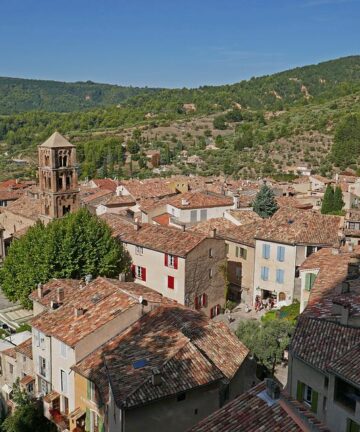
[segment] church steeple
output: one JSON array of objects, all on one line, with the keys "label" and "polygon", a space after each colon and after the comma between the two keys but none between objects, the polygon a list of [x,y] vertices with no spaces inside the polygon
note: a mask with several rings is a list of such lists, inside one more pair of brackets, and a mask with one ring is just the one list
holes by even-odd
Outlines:
[{"label": "church steeple", "polygon": [[79,207],[79,192],[77,180],[76,159],[76,151],[75,146],[68,142],[60,133],[56,132],[38,147],[39,165],[39,184],[41,195],[41,213],[43,218],[47,220],[63,217],[67,213],[76,211]]}]

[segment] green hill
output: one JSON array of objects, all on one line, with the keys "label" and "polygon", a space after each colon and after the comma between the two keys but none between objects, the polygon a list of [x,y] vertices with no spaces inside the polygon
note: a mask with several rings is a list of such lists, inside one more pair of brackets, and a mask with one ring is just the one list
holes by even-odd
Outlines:
[{"label": "green hill", "polygon": [[0,77],[0,114],[9,114],[30,111],[39,110],[51,112],[66,112],[77,111],[102,106],[108,106],[122,103],[127,99],[142,93],[150,95],[159,90],[154,89],[131,87],[94,83],[90,81],[71,83],[52,81],[12,78]]},{"label": "green hill", "polygon": [[[36,146],[57,130],[69,136],[77,144],[82,176],[135,175],[145,177],[153,174],[146,166],[144,151],[150,149],[160,149],[163,163],[172,164],[172,172],[195,173],[206,175],[223,173],[235,176],[252,177],[282,173],[286,167],[307,164],[316,172],[329,175],[335,167],[343,168],[347,166],[360,171],[360,138],[358,134],[360,127],[360,56],[352,56],[249,80],[232,85],[169,90],[133,89],[137,94],[126,98],[121,105],[104,106],[72,112],[60,112],[32,111],[0,116],[0,170],[3,177],[25,174],[27,169],[10,164],[12,158],[25,157],[35,160]],[[203,164],[199,167],[186,165],[181,158],[182,150],[201,157]],[[130,167],[125,163],[121,143],[126,143],[133,156],[133,163]],[[195,105],[195,111],[187,112],[184,107],[186,103]],[[215,144],[219,150],[210,150],[205,147],[210,143]],[[111,93],[101,99],[101,105],[112,98]],[[132,135],[135,129],[141,129],[141,133]],[[90,87],[97,84],[81,83]]]}]

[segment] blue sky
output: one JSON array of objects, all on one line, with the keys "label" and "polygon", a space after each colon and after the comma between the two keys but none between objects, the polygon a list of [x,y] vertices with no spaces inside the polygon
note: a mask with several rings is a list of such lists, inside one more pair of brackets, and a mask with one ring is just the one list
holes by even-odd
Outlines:
[{"label": "blue sky", "polygon": [[88,80],[137,86],[178,87],[230,83],[257,76],[352,54],[360,54],[360,0],[79,0],[0,0],[0,76],[7,76],[68,81]]}]

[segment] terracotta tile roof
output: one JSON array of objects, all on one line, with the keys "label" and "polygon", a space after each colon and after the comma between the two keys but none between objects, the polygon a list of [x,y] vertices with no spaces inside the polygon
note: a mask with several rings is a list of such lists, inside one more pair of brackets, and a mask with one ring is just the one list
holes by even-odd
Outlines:
[{"label": "terracotta tile roof", "polygon": [[41,213],[41,203],[39,198],[32,197],[27,194],[25,194],[15,201],[11,203],[6,207],[6,211],[19,215],[23,216],[29,219],[36,220],[38,219]]},{"label": "terracotta tile roof", "polygon": [[356,386],[360,386],[360,344],[351,349],[329,365],[329,371],[338,375],[342,377],[348,381],[353,382]]},{"label": "terracotta tile roof", "polygon": [[25,226],[25,227],[18,230],[13,233],[13,238],[19,239],[20,238],[26,234],[30,227],[31,226]]},{"label": "terracotta tile roof", "polygon": [[118,185],[118,182],[112,179],[106,178],[104,179],[94,179],[92,180],[96,185],[98,188],[113,191],[111,192],[115,192]]},{"label": "terracotta tile roof", "polygon": [[117,196],[119,195],[114,195],[106,202],[106,206],[110,207],[119,207],[132,206],[136,204],[134,199],[131,196],[127,195]]},{"label": "terracotta tile roof", "polygon": [[121,235],[120,236],[121,241],[154,250],[182,257],[184,257],[207,237],[206,235],[185,231],[175,228],[158,225],[143,224],[138,230],[133,229],[128,230]]},{"label": "terracotta tile roof", "polygon": [[280,197],[276,197],[276,201],[279,207],[290,207],[299,208],[301,209],[305,204],[300,203],[295,197],[289,196],[278,196]]},{"label": "terracotta tile roof", "polygon": [[348,252],[345,248],[337,249],[337,253],[331,248],[324,248],[312,254],[303,262],[299,270],[318,270],[317,276],[311,289],[308,304],[312,304],[318,301],[323,297],[332,294],[337,287],[345,280],[348,273],[348,265],[355,255],[354,252]]},{"label": "terracotta tile roof", "polygon": [[107,212],[99,217],[103,220],[108,224],[112,231],[113,237],[122,237],[125,233],[135,231],[135,225],[134,221],[130,220],[127,218],[120,215]]},{"label": "terracotta tile roof", "polygon": [[64,303],[72,299],[72,297],[80,288],[82,281],[73,279],[53,279],[43,285],[43,297],[40,298],[38,295],[38,291],[34,290],[29,296],[30,300],[35,301],[39,303],[45,307],[49,309],[52,301],[57,302],[57,292],[60,287],[63,291],[64,297],[63,303]]},{"label": "terracotta tile roof", "polygon": [[242,225],[262,220],[262,218],[255,212],[251,210],[243,209],[233,209],[227,211],[230,215],[236,219]]},{"label": "terracotta tile roof", "polygon": [[[101,392],[102,398],[106,401],[108,394],[108,378],[117,404],[119,406],[133,407],[225,378],[231,379],[248,355],[248,350],[224,324],[211,321],[204,315],[181,306],[162,306],[143,316],[133,325],[78,363],[73,369],[94,382]],[[154,367],[159,370],[162,383],[158,386],[153,385],[151,380]],[[136,368],[133,363],[144,360],[142,367]]]},{"label": "terracotta tile roof", "polygon": [[58,132],[56,131],[43,143],[39,146],[42,147],[53,148],[74,147],[74,146]]},{"label": "terracotta tile roof", "polygon": [[32,339],[31,337],[29,338],[20,344],[15,347],[15,351],[31,359],[33,358],[32,353]]},{"label": "terracotta tile roof", "polygon": [[351,348],[360,343],[360,328],[347,327],[337,323],[323,319],[311,318],[305,316],[301,316],[297,324],[290,346],[290,351],[294,356],[315,368],[325,372],[330,363],[342,356]]},{"label": "terracotta tile roof", "polygon": [[257,239],[267,240],[281,243],[294,244],[299,244],[322,245],[330,246],[339,244],[339,237],[341,218],[336,216],[323,215],[313,210],[301,210],[289,207],[282,207],[272,217],[264,221],[262,228],[256,235]]},{"label": "terracotta tile roof", "polygon": [[195,426],[191,428],[188,432],[257,432],[261,431],[272,432],[298,432],[311,430],[324,432],[329,430],[308,410],[301,404],[293,399],[282,391],[279,399],[273,400],[263,395],[266,393],[266,384],[262,382],[245,393],[228,403],[223,407],[201,421]]},{"label": "terracotta tile roof", "polygon": [[[218,207],[233,206],[233,197],[224,196],[209,194],[202,192],[184,192],[186,193],[179,194],[172,197],[167,200],[167,204],[180,209],[188,209],[209,208]],[[184,199],[188,204],[182,204]]]},{"label": "terracotta tile roof", "polygon": [[227,231],[226,235],[222,236],[226,239],[237,243],[246,245],[251,247],[255,247],[255,236],[262,226],[263,220],[259,222],[251,223],[243,225],[233,227]]},{"label": "terracotta tile roof", "polygon": [[198,233],[205,235],[210,236],[214,229],[216,229],[216,235],[221,237],[226,236],[228,231],[234,228],[236,225],[230,221],[224,218],[213,218],[206,221],[200,222],[193,226],[189,227],[187,231]]},{"label": "terracotta tile roof", "polygon": [[126,188],[126,189],[135,200],[138,200],[142,198],[163,197],[170,196],[176,193],[173,187],[170,185],[171,179],[151,179],[139,180],[134,179],[130,180],[123,180],[118,183]]},{"label": "terracotta tile roof", "polygon": [[91,190],[86,192],[86,193],[82,192],[81,195],[81,201],[85,204],[93,204],[91,203],[99,199],[99,202],[105,202],[112,197],[113,193],[111,190],[105,189],[91,189]]},{"label": "terracotta tile roof", "polygon": [[14,201],[18,199],[22,194],[22,192],[18,190],[13,190],[1,189],[0,187],[0,200],[3,201]]},{"label": "terracotta tile roof", "polygon": [[327,184],[333,182],[329,179],[325,177],[318,175],[312,175],[311,174],[310,179],[312,178],[317,179],[315,180],[325,183],[323,184]]},{"label": "terracotta tile roof", "polygon": [[1,352],[5,355],[13,358],[16,359],[16,354],[15,347],[13,348],[9,348],[5,350],[4,350]]},{"label": "terracotta tile roof", "polygon": [[347,221],[351,221],[358,222],[360,221],[360,209],[351,209],[346,212],[345,220]]},{"label": "terracotta tile roof", "polygon": [[[138,300],[140,293],[145,300],[161,302],[166,300],[158,293],[148,288],[132,283],[99,277],[87,285],[73,293],[72,299],[57,309],[44,312],[37,316],[31,320],[31,325],[42,332],[47,335],[53,336],[70,346],[73,347],[83,338],[113,319],[121,313],[131,308],[140,302]],[[75,318],[75,308],[80,308],[84,310],[83,314]]]},{"label": "terracotta tile roof", "polygon": [[161,225],[168,226],[170,221],[171,215],[168,213],[164,213],[162,214],[152,218],[152,221],[156,223],[157,224]]}]

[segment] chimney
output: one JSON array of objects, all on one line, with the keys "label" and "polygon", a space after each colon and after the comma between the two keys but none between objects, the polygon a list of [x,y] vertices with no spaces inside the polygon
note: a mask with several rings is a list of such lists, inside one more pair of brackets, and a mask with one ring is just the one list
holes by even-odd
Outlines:
[{"label": "chimney", "polygon": [[348,252],[353,252],[353,245],[350,241],[348,244]]},{"label": "chimney", "polygon": [[272,379],[265,379],[266,385],[266,392],[271,399],[275,400],[279,399],[280,395],[280,386]]},{"label": "chimney", "polygon": [[92,275],[91,274],[87,274],[85,277],[85,282],[87,286],[91,281],[92,279]]},{"label": "chimney", "polygon": [[43,298],[44,292],[43,284],[42,283],[38,283],[37,287],[38,295],[39,298]]},{"label": "chimney", "polygon": [[62,303],[64,300],[65,295],[64,292],[64,288],[60,287],[58,287],[57,292],[57,301],[58,303]]},{"label": "chimney", "polygon": [[343,281],[341,285],[341,293],[344,294],[349,293],[350,291],[350,283],[346,281]]},{"label": "chimney", "polygon": [[215,238],[217,233],[217,229],[216,228],[212,228],[214,229],[211,229],[210,236],[211,238]]},{"label": "chimney", "polygon": [[332,249],[332,255],[339,255],[340,252],[338,248],[334,247]]},{"label": "chimney", "polygon": [[181,205],[184,206],[190,205],[189,204],[189,203],[186,199],[182,198],[181,201]]},{"label": "chimney", "polygon": [[353,280],[359,278],[360,272],[359,273],[360,258],[359,254],[352,254],[349,260],[348,265],[347,279],[349,280]]},{"label": "chimney", "polygon": [[125,282],[126,278],[126,277],[125,273],[120,273],[119,276],[119,281],[121,282]]},{"label": "chimney", "polygon": [[134,225],[134,230],[137,231],[139,230],[140,226],[138,222],[137,221]]},{"label": "chimney", "polygon": [[162,383],[160,371],[158,368],[153,368],[152,373],[152,384],[155,386],[160,386]]},{"label": "chimney", "polygon": [[79,317],[85,314],[83,313],[85,312],[83,308],[79,307],[75,307],[74,310],[74,314],[75,318]]}]

